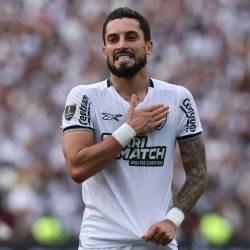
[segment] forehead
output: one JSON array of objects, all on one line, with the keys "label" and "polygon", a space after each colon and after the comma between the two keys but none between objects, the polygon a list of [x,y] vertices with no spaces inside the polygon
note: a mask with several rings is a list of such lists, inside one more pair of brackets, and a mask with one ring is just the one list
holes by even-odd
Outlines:
[{"label": "forehead", "polygon": [[109,22],[106,27],[106,36],[110,34],[116,34],[125,33],[129,31],[135,31],[135,32],[143,34],[143,33],[139,26],[139,22],[135,19],[131,18],[122,18],[120,19],[115,19]]}]

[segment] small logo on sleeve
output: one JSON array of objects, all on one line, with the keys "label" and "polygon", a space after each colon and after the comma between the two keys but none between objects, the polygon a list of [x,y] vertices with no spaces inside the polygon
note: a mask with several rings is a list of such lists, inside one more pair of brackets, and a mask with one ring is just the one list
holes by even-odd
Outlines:
[{"label": "small logo on sleeve", "polygon": [[195,133],[197,125],[196,127],[196,125],[195,112],[191,104],[191,102],[189,98],[185,98],[183,102],[183,106],[180,106],[181,110],[185,113],[187,120],[185,126],[185,128],[186,132],[190,131]]},{"label": "small logo on sleeve", "polygon": [[71,120],[75,113],[76,109],[76,105],[74,104],[70,105],[67,105],[65,108],[65,115],[64,115],[66,120],[68,121]]}]

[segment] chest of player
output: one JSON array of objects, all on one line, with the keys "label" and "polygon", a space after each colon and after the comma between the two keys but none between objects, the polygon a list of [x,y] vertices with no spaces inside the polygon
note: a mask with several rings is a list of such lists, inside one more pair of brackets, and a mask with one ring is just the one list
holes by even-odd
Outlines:
[{"label": "chest of player", "polygon": [[[171,142],[175,143],[176,131],[176,107],[175,103],[171,101],[166,98],[162,99],[156,97],[153,99],[148,98],[145,102],[139,103],[136,109],[141,109],[158,103],[170,106],[169,107],[169,113],[165,122],[164,122],[157,127],[151,132],[141,137],[136,137],[132,142],[131,146],[135,147],[146,148],[146,144],[148,147],[153,146],[164,146],[171,141]],[[129,103],[125,101],[120,102],[119,103],[115,97],[114,100],[105,101],[100,105],[94,105],[95,109],[95,122],[94,126],[95,132],[95,138],[97,142],[101,141],[106,136],[111,134],[122,125],[126,121],[126,117],[129,107]]]}]

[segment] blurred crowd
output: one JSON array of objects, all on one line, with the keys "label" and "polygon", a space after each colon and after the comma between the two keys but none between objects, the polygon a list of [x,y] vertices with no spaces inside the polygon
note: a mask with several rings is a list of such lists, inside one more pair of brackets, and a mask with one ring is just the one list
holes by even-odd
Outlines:
[{"label": "blurred crowd", "polygon": [[[204,214],[214,212],[219,214],[229,221],[233,229],[232,241],[236,244],[248,244],[250,240],[250,128],[250,0],[159,0],[155,1],[115,0],[92,1],[88,0],[0,0],[0,242],[20,242],[32,240],[32,224],[43,216],[51,215],[58,219],[64,228],[74,237],[78,237],[83,208],[81,197],[81,187],[71,181],[67,174],[61,147],[61,135],[60,124],[66,96],[70,89],[75,85],[92,83],[110,77],[102,52],[102,24],[107,14],[116,7],[123,6],[131,7],[142,13],[148,19],[151,26],[154,52],[149,59],[149,69],[151,77],[186,86],[194,95],[204,130],[206,144],[209,179],[209,188],[197,204],[179,232],[180,241],[188,238],[192,244],[199,241],[199,221]],[[177,191],[185,180],[179,155],[177,151],[173,191]]]}]

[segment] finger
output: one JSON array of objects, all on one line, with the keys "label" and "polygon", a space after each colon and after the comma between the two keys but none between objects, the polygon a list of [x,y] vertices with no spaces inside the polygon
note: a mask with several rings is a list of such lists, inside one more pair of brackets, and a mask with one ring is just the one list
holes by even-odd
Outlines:
[{"label": "finger", "polygon": [[161,233],[156,234],[153,239],[152,241],[157,244],[161,244],[162,241],[165,240],[164,233],[161,232]]},{"label": "finger", "polygon": [[130,100],[130,108],[135,109],[138,103],[137,98],[138,97],[134,94],[132,94]]},{"label": "finger", "polygon": [[156,122],[162,119],[162,118],[166,118],[168,113],[170,112],[167,111],[165,111],[161,113],[156,115],[156,116],[153,117],[153,121]]},{"label": "finger", "polygon": [[171,242],[173,240],[165,238],[160,242],[162,243],[159,243],[163,246],[165,246]]},{"label": "finger", "polygon": [[153,105],[148,107],[143,108],[142,111],[149,112],[151,112],[159,108],[164,107],[164,105],[162,104],[155,104],[157,105]]},{"label": "finger", "polygon": [[160,245],[161,243],[161,245],[165,245],[169,244],[172,240],[173,239],[169,239],[164,237],[161,241]]},{"label": "finger", "polygon": [[152,116],[152,117],[156,115],[164,112],[168,112],[169,114],[169,107],[167,106],[162,106],[152,111],[150,115]]},{"label": "finger", "polygon": [[156,127],[160,125],[166,120],[166,116],[161,119],[155,122],[154,121],[153,127]]},{"label": "finger", "polygon": [[148,241],[152,241],[152,240],[157,233],[157,228],[155,227],[151,227],[145,235],[145,240]]},{"label": "finger", "polygon": [[137,96],[134,94],[132,94],[130,100],[130,106],[127,112],[127,118],[129,118],[133,112],[134,112],[137,105]]}]

